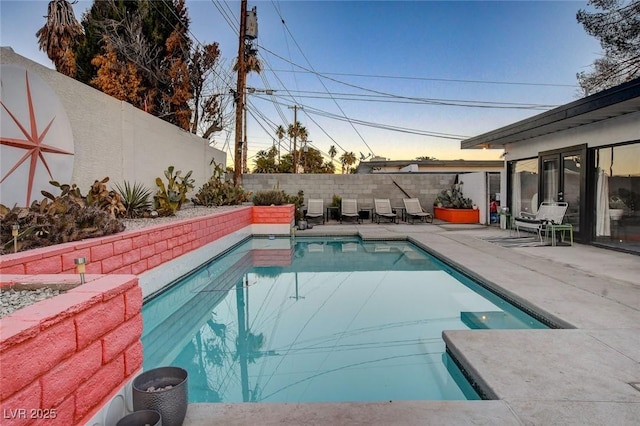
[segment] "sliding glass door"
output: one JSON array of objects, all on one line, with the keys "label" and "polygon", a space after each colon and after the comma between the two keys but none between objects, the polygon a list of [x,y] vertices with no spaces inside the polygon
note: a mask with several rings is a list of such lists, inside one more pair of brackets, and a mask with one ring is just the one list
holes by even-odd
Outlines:
[{"label": "sliding glass door", "polygon": [[540,178],[539,188],[542,196],[538,201],[557,202],[563,201],[568,203],[568,208],[565,217],[565,222],[573,225],[576,238],[581,239],[581,217],[582,211],[581,200],[584,200],[585,181],[586,177],[584,163],[586,152],[586,147],[574,147],[559,151],[541,153],[539,160]]}]

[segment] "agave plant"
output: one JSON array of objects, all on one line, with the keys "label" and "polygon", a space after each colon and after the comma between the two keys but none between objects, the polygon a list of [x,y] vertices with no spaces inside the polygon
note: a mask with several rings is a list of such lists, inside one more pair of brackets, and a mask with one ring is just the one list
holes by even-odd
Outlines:
[{"label": "agave plant", "polygon": [[128,181],[124,181],[122,186],[116,183],[116,187],[121,197],[122,201],[126,209],[126,217],[133,218],[142,217],[146,211],[150,210],[152,206],[150,198],[152,191],[141,184],[136,182],[132,184]]}]

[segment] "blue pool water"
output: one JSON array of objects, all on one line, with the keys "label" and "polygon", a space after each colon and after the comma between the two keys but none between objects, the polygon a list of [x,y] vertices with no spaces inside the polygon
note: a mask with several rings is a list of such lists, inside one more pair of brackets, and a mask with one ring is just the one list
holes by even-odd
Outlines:
[{"label": "blue pool water", "polygon": [[181,366],[189,371],[189,402],[311,402],[479,399],[446,353],[440,333],[448,329],[505,328],[543,328],[547,327],[408,242],[363,242],[354,238],[275,240],[252,238],[198,269],[143,305],[144,332],[142,337],[145,369],[169,365]]}]

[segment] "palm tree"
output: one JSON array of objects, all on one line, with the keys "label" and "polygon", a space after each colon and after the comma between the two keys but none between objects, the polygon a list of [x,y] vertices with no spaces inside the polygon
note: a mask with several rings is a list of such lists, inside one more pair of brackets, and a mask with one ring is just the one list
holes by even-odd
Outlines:
[{"label": "palm tree", "polygon": [[328,154],[330,155],[332,162],[334,158],[337,154],[337,151],[335,146],[333,145],[331,145],[329,149]]},{"label": "palm tree", "polygon": [[280,152],[281,142],[285,135],[287,134],[285,128],[281,125],[279,125],[276,129],[276,135],[278,138],[278,163],[280,160]]},{"label": "palm tree", "polygon": [[48,6],[47,20],[44,26],[37,31],[36,36],[38,40],[40,50],[45,51],[50,60],[55,64],[56,70],[68,76],[74,77],[76,73],[76,56],[72,49],[73,45],[77,42],[78,38],[84,35],[84,29],[76,19],[73,10],[72,5],[66,0],[52,0]]},{"label": "palm tree", "polygon": [[342,166],[342,172],[343,174],[347,173],[351,173],[352,169],[351,167],[357,160],[355,154],[352,152],[345,152],[340,158],[340,159]]},{"label": "palm tree", "polygon": [[300,124],[297,120],[294,124],[290,124],[287,130],[287,134],[294,140],[293,153],[293,173],[297,173],[297,164],[299,159],[296,153],[297,151],[297,138],[299,138],[303,141],[307,140],[308,134],[306,128]]}]

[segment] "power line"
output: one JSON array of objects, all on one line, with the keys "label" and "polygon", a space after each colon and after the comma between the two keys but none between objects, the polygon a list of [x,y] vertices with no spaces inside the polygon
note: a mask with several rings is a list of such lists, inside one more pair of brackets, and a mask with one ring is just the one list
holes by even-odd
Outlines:
[{"label": "power line", "polygon": [[338,92],[333,92],[328,96],[324,96],[326,92],[312,91],[294,91],[300,93],[306,93],[309,95],[299,95],[298,98],[319,99],[337,99],[353,101],[390,103],[419,104],[423,104],[443,106],[454,106],[484,108],[548,110],[557,107],[557,105],[543,104],[536,104],[509,102],[483,101],[469,100],[407,97],[396,95],[387,95],[365,94]]},{"label": "power line", "polygon": [[[279,13],[283,27],[287,30],[287,32],[307,63],[312,67],[310,62],[303,51],[286,24],[286,23]],[[367,148],[373,156],[374,154],[372,150],[363,137],[353,125],[352,126],[353,129],[360,138]],[[346,114],[338,102],[334,98],[334,102],[344,117],[348,120],[348,118]],[[329,93],[329,91],[322,80],[320,78],[319,81],[327,92]]]},{"label": "power line", "polygon": [[[363,120],[346,118],[341,115],[332,113],[309,106],[304,105],[305,114],[309,117],[309,112],[313,114],[337,120],[356,123],[360,125],[404,133],[448,139],[460,140],[468,138],[470,136],[456,135],[408,128],[371,122]],[[327,134],[336,145],[340,145],[336,141]],[[344,148],[340,147],[342,149],[347,152]],[[313,122],[318,125],[316,121]]]},{"label": "power line", "polygon": [[[314,70],[308,69],[300,65],[292,64],[310,73],[311,73],[337,83],[381,96],[409,100],[432,104],[432,105],[449,106],[470,106],[462,103],[463,102],[480,102],[478,101],[463,101],[451,102],[447,100],[442,100],[423,98],[419,98],[397,95],[390,93],[368,88],[338,80],[327,76],[316,73]],[[290,62],[278,54],[277,54],[262,46],[259,46],[264,50],[284,61]],[[472,106],[475,107],[488,108],[492,106],[484,105]],[[541,108],[524,108],[526,109],[541,109],[542,107],[547,108],[544,104]],[[550,104],[547,109],[554,108]],[[516,108],[519,109],[524,109],[522,108]],[[485,101],[484,103],[489,103]]]},{"label": "power line", "polygon": [[[580,86],[573,84],[545,83],[515,82],[500,81],[480,80],[452,79],[426,77],[399,76],[368,74],[348,73],[326,72],[317,72],[322,75],[346,76],[372,78],[408,80],[427,81],[452,82],[463,83],[485,84],[502,85],[538,86],[543,87],[565,87],[576,88]],[[275,72],[296,73],[304,73],[308,71],[286,70],[272,70]]]}]

